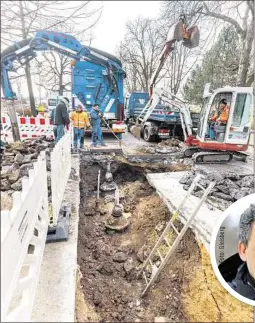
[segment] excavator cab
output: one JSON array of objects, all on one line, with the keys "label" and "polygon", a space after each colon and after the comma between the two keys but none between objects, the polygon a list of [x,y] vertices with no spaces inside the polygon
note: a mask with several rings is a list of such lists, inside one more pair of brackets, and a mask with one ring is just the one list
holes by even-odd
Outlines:
[{"label": "excavator cab", "polygon": [[[194,143],[200,150],[209,151],[223,151],[231,153],[236,152],[246,151],[248,147],[251,127],[251,116],[253,104],[253,89],[248,87],[224,87],[226,88],[217,89],[211,96],[206,98],[205,103],[200,116],[200,123],[197,131],[197,135]],[[221,120],[214,123],[213,128],[215,132],[215,136],[211,137],[208,132],[210,125],[210,115],[213,109],[217,110],[222,99],[226,100],[227,104],[228,114],[227,122],[225,124],[221,124]]]}]

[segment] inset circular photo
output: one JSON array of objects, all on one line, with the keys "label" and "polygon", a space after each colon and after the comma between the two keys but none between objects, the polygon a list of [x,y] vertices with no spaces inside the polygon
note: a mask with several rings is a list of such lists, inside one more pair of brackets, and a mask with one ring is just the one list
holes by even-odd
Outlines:
[{"label": "inset circular photo", "polygon": [[212,265],[217,278],[228,292],[239,300],[250,305],[255,306],[255,194],[251,194],[233,203],[222,215],[213,232],[210,247],[210,253]]}]

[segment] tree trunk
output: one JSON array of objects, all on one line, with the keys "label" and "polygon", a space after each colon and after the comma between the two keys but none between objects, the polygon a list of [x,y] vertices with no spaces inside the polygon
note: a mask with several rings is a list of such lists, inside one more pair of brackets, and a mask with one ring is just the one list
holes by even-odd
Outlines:
[{"label": "tree trunk", "polygon": [[17,115],[14,102],[13,100],[9,100],[11,101],[7,101],[8,107],[8,111],[11,123],[11,125],[13,137],[14,142],[20,141],[20,136],[18,123],[17,119]]},{"label": "tree trunk", "polygon": [[[37,114],[35,104],[35,100],[33,92],[31,75],[30,70],[30,64],[28,63],[26,64],[25,65],[25,71],[27,82],[28,90],[29,94],[29,98],[31,109],[32,115],[35,117]],[[19,1],[20,14],[22,27],[22,35],[24,40],[27,39],[27,35],[26,33],[24,16],[23,7],[22,1]]]},{"label": "tree trunk", "polygon": [[252,23],[251,23],[248,28],[246,37],[245,38],[243,44],[240,61],[237,79],[236,85],[239,86],[246,86],[247,77],[248,75],[248,71],[250,64],[250,60],[249,60],[251,52],[253,39],[253,27]]}]

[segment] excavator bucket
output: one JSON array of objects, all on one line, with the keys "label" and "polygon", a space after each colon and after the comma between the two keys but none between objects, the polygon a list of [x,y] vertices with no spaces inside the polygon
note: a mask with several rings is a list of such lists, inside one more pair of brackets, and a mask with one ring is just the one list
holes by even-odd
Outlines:
[{"label": "excavator bucket", "polygon": [[178,41],[183,40],[185,33],[184,25],[183,22],[179,21],[178,23],[169,30],[168,36],[167,38],[168,40],[173,39]]},{"label": "excavator bucket", "polygon": [[191,49],[197,47],[199,44],[199,40],[200,36],[198,27],[195,25],[193,26],[187,30],[184,36],[183,41],[183,45],[188,48]]},{"label": "excavator bucket", "polygon": [[133,136],[140,140],[141,138],[141,126],[139,125],[133,125],[130,127],[130,131]]}]

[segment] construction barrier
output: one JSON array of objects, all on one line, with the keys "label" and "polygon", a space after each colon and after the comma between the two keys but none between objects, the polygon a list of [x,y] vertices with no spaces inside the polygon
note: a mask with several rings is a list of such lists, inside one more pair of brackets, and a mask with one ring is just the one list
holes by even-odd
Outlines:
[{"label": "construction barrier", "polygon": [[[54,138],[53,131],[53,126],[50,118],[36,117],[21,117],[19,116],[17,117],[19,129],[21,141],[22,140],[29,138],[35,138],[41,136],[45,136],[49,138]],[[1,117],[2,130],[1,135],[3,141],[12,142],[13,142],[13,138],[10,119],[8,115],[5,115]]]},{"label": "construction barrier", "polygon": [[9,211],[1,211],[1,301],[2,322],[29,322],[31,317],[40,270],[45,244],[48,226],[49,217],[48,212],[48,197],[47,182],[46,159],[45,152],[41,152],[37,161],[34,165],[34,169],[29,170],[29,178],[22,178],[22,191],[13,193],[13,208]]},{"label": "construction barrier", "polygon": [[52,214],[50,218],[50,225],[57,225],[60,209],[68,179],[71,171],[71,147],[73,130],[71,126],[70,128],[55,146],[51,154],[51,182],[52,204]]}]

